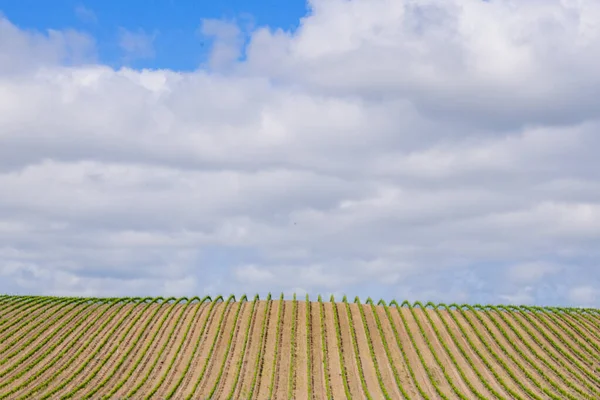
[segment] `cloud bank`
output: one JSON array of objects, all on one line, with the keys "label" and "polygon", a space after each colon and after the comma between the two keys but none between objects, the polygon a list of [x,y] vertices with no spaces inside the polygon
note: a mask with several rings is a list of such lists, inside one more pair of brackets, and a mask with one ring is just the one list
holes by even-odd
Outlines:
[{"label": "cloud bank", "polygon": [[0,25],[0,292],[93,295],[256,293],[328,293],[390,298],[466,302],[503,302],[600,306],[600,158],[596,156],[600,143],[600,69],[600,5],[597,1],[361,0],[313,0],[298,29],[292,32],[258,26],[245,42],[239,28],[222,21],[205,21],[202,32],[217,37],[209,68],[187,73],[169,70],[111,69],[94,58],[93,39],[80,32],[34,32],[21,30],[3,17]]}]

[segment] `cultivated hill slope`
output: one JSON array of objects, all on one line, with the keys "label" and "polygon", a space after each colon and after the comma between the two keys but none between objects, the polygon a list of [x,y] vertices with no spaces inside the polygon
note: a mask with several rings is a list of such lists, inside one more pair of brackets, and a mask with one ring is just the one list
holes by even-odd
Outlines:
[{"label": "cultivated hill slope", "polygon": [[454,306],[361,302],[316,302],[226,298],[184,299],[103,299],[0,296],[0,398],[21,399],[72,398],[243,399],[410,398],[447,399],[600,399],[600,310],[588,309],[521,308],[506,306]]}]

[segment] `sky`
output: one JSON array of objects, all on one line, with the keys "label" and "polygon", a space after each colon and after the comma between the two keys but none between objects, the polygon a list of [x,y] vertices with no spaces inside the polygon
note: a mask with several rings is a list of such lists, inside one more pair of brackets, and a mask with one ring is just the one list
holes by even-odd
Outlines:
[{"label": "sky", "polygon": [[501,303],[600,307],[600,101],[600,3],[595,0],[312,0],[308,2],[236,1],[209,2],[132,0],[127,2],[0,0],[0,293],[93,296],[181,296],[254,293],[326,295],[459,303]]}]

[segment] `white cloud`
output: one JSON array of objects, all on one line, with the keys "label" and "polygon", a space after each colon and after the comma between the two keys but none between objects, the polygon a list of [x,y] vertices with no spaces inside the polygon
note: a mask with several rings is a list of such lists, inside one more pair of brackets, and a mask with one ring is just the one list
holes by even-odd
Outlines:
[{"label": "white cloud", "polygon": [[597,304],[598,296],[598,290],[596,287],[588,285],[582,285],[584,286],[573,287],[569,292],[569,300],[575,304],[579,306],[592,306]]},{"label": "white cloud", "polygon": [[[600,305],[598,297],[577,288],[600,286],[597,243],[600,238],[600,162],[597,155],[600,112],[595,94],[600,88],[600,73],[592,67],[600,52],[600,10],[595,3],[476,1],[315,0],[296,32],[254,29],[248,47],[243,49],[243,30],[228,22],[204,20],[203,33],[216,37],[209,69],[187,73],[165,70],[112,69],[103,65],[78,62],[73,55],[92,51],[90,39],[76,32],[47,35],[22,31],[3,19],[0,26],[10,39],[0,40],[0,265],[0,291],[113,294],[254,293],[302,291],[419,300]],[[153,55],[152,39],[128,31],[124,47],[133,58]]]},{"label": "white cloud", "polygon": [[159,33],[155,32],[151,34],[146,32],[141,28],[136,31],[131,31],[124,28],[119,28],[118,37],[119,46],[124,53],[125,61],[129,62],[136,59],[150,59],[155,57],[154,41]]}]

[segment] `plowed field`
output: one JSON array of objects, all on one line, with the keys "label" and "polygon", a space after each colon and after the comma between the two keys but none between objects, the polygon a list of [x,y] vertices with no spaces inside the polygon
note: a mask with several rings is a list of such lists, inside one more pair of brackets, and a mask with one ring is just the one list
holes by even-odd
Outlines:
[{"label": "plowed field", "polygon": [[347,301],[311,301],[234,298],[198,299],[128,298],[108,299],[9,296],[0,296],[0,399],[208,399],[344,399],[600,399],[600,310],[593,309],[423,304]]}]

